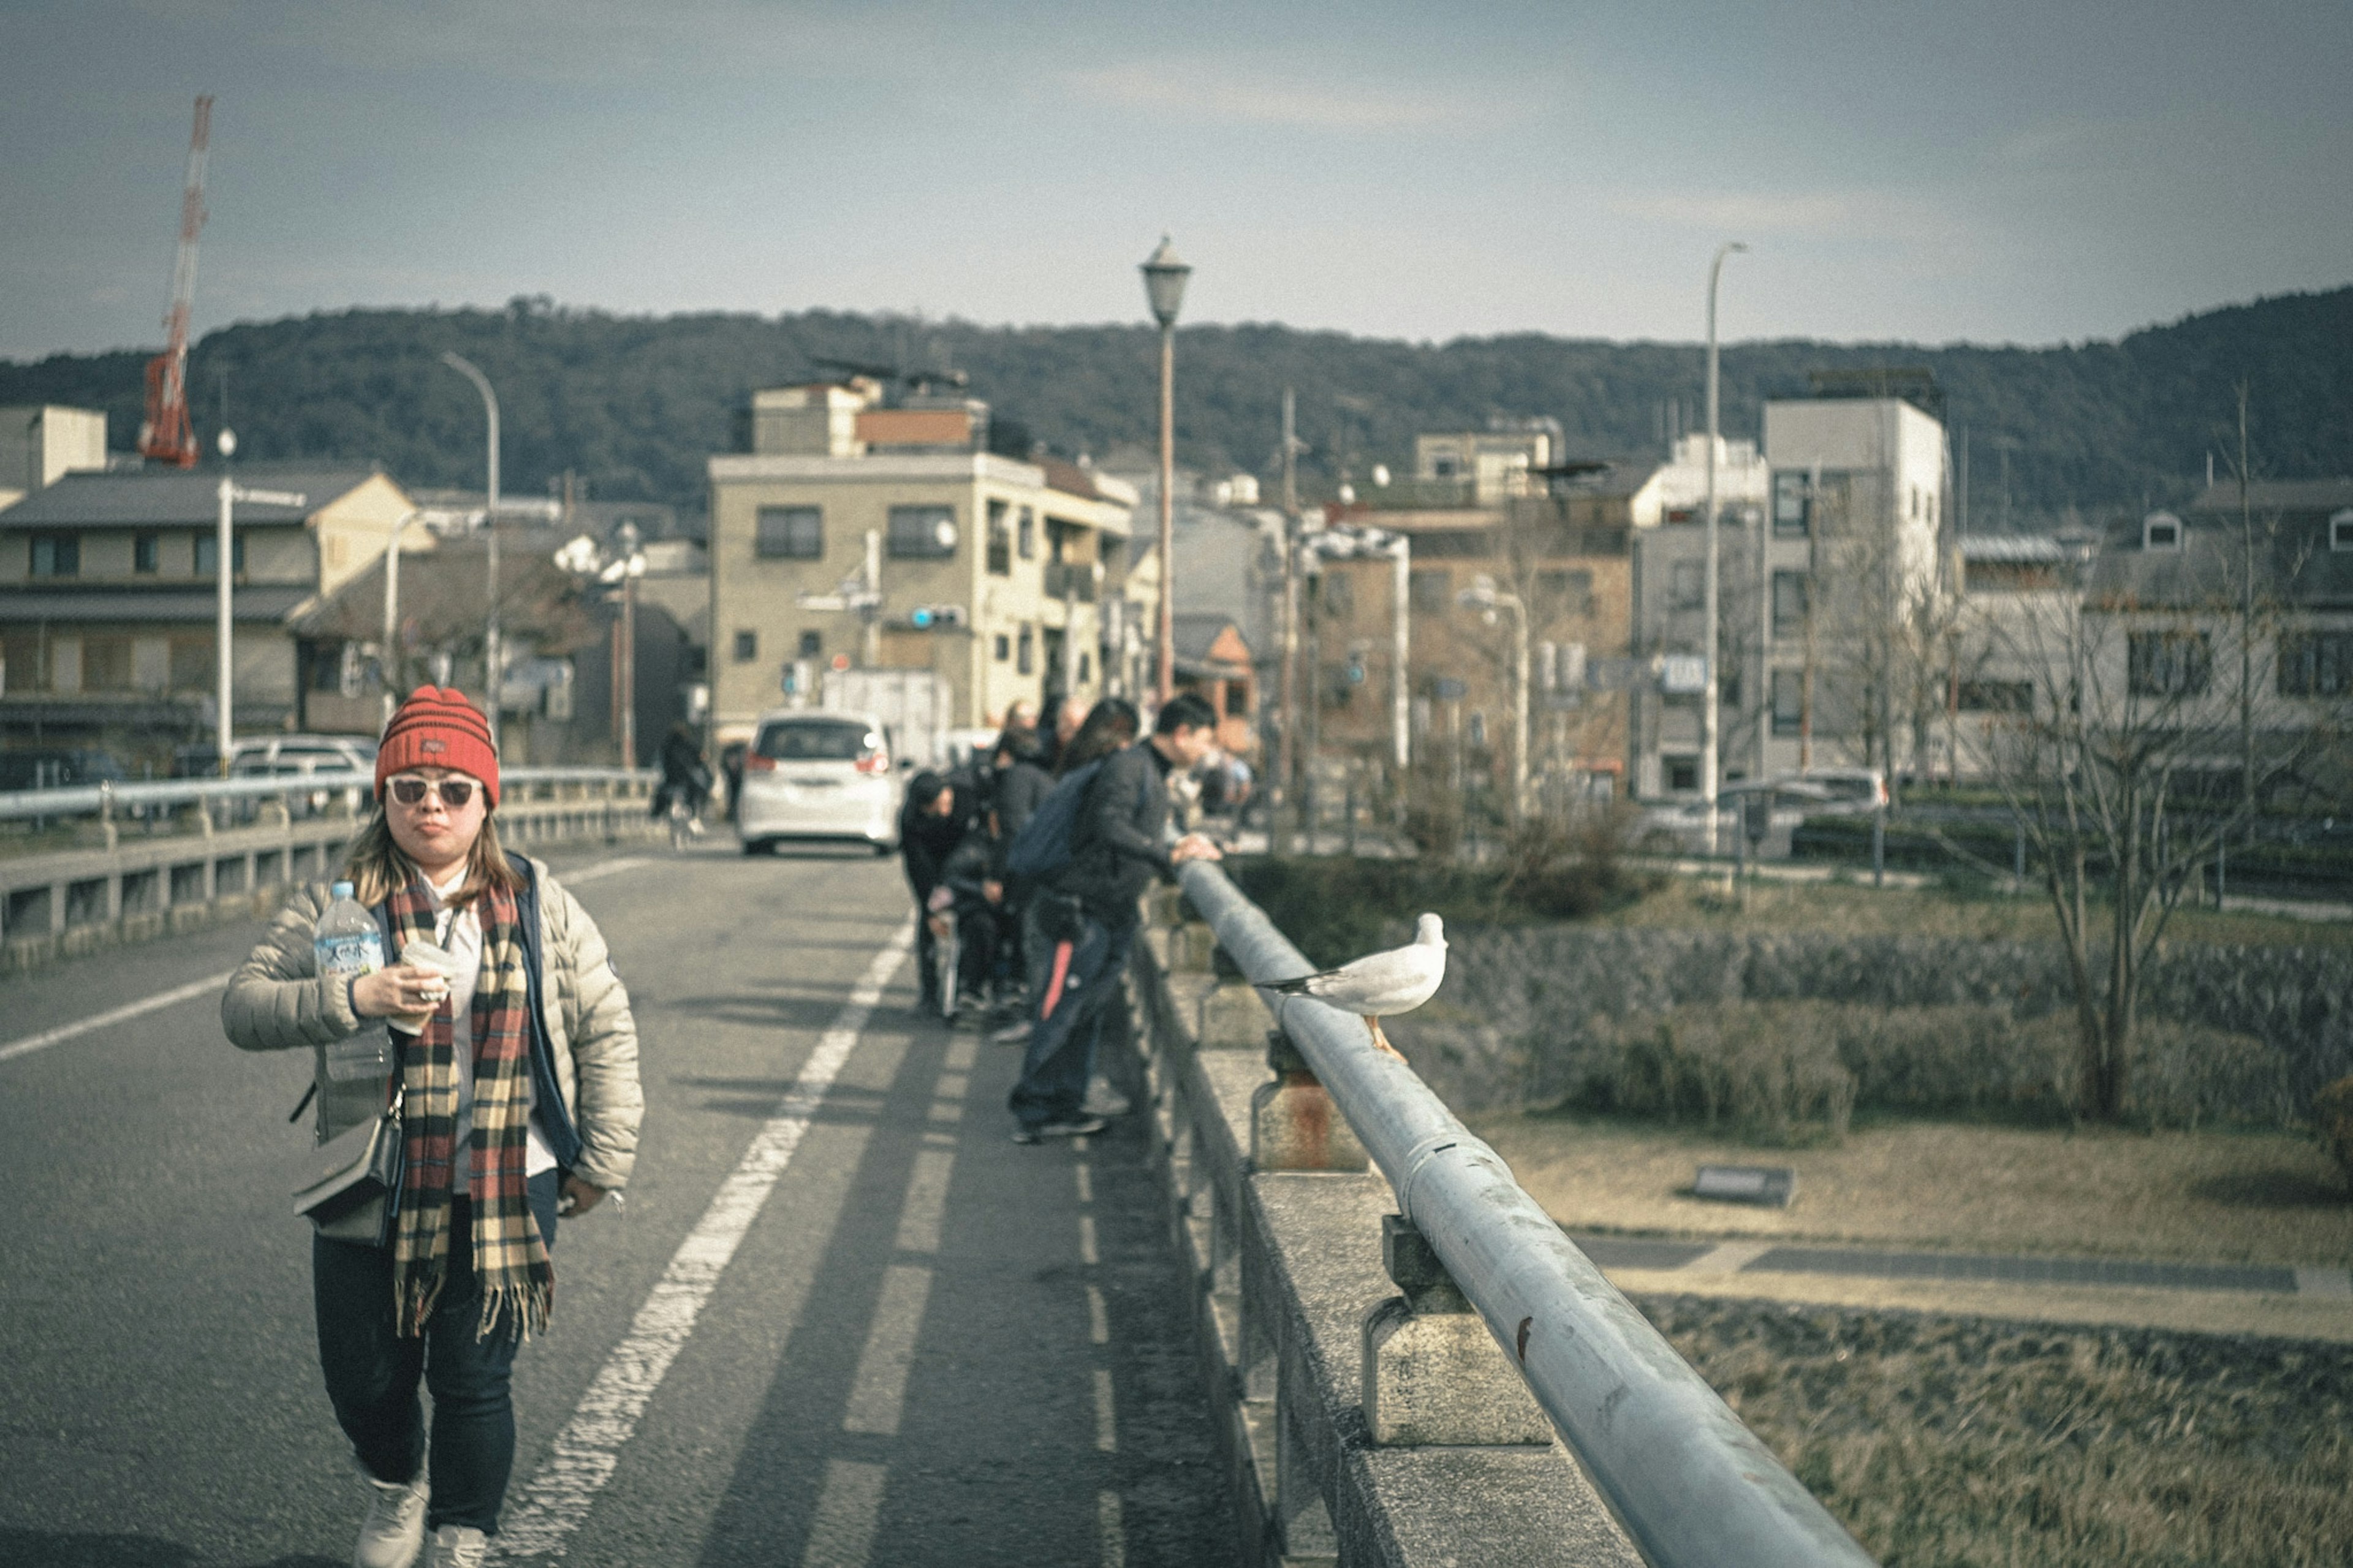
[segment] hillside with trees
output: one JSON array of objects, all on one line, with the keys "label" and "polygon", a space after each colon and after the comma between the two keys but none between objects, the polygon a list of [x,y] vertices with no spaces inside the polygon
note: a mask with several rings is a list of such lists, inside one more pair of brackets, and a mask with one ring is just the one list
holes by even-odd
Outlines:
[{"label": "hillside with trees", "polygon": [[[600,499],[659,500],[699,511],[705,457],[734,447],[752,390],[830,373],[829,361],[961,370],[995,411],[998,448],[1097,456],[1148,447],[1155,432],[1155,334],[1149,326],[991,327],[828,311],[627,317],[518,298],[503,310],[358,310],[224,328],[193,349],[189,384],[206,449],[225,405],[245,458],[372,459],[413,486],[480,485],[481,422],[476,394],[438,360],[450,348],[480,363],[501,390],[506,488],[536,494],[569,468]],[[2353,473],[2353,287],[2217,310],[2109,341],[2038,348],[1766,342],[1723,350],[1723,426],[1728,436],[1755,436],[1764,399],[1807,395],[1812,371],[1926,365],[1942,384],[1956,448],[1970,452],[1973,527],[2024,526],[2178,499],[2231,450],[2237,383],[2250,385],[2253,466],[2263,476]],[[1273,471],[1282,387],[1295,386],[1309,486],[1381,462],[1404,469],[1416,431],[1481,427],[1493,417],[1556,419],[1572,457],[1660,452],[1672,427],[1701,423],[1703,358],[1697,344],[1564,339],[1532,333],[1419,343],[1249,324],[1179,329],[1178,459],[1196,469]],[[53,401],[107,409],[114,447],[130,447],[139,420],[143,355],[124,352],[0,363],[0,404]]]}]

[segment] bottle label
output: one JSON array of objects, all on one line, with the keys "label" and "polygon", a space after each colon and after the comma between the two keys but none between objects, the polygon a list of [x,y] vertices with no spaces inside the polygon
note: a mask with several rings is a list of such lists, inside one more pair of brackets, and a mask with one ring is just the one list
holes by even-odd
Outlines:
[{"label": "bottle label", "polygon": [[321,974],[347,977],[373,973],[384,966],[380,934],[372,931],[364,933],[317,937],[314,942],[318,969]]}]

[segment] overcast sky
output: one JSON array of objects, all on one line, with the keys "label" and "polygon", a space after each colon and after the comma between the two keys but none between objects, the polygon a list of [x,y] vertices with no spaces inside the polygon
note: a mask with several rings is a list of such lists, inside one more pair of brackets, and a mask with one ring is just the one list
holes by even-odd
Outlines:
[{"label": "overcast sky", "polygon": [[193,98],[218,95],[195,329],[353,305],[497,304],[522,293],[612,311],[888,310],[1027,324],[1141,319],[1137,265],[1166,230],[1196,268],[1187,321],[1264,321],[1420,340],[1527,330],[1620,339],[1701,337],[1707,258],[1727,238],[1754,247],[1726,266],[1723,335],[2041,342],[2110,336],[2223,303],[2353,281],[2353,5],[1973,0],[1855,4],[1156,3],[875,5],[704,0],[0,0],[0,357],[159,342]]}]

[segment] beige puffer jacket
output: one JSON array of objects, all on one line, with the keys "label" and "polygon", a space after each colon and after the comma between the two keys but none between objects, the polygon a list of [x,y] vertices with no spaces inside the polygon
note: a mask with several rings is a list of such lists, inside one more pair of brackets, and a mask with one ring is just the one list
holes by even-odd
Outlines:
[{"label": "beige puffer jacket", "polygon": [[[643,1107],[637,1033],[628,996],[595,921],[539,861],[532,860],[538,889],[543,1010],[560,1091],[583,1146],[572,1173],[607,1192],[626,1187],[633,1167]],[[358,1032],[364,1022],[352,1011],[346,988],[317,975],[312,938],[318,919],[331,901],[329,883],[307,885],[288,898],[264,938],[233,976],[222,999],[222,1018],[229,1039],[242,1050],[265,1051],[310,1047],[314,1055],[317,1136],[322,1142],[381,1110],[382,1080],[336,1081],[326,1075],[326,1044]]]}]

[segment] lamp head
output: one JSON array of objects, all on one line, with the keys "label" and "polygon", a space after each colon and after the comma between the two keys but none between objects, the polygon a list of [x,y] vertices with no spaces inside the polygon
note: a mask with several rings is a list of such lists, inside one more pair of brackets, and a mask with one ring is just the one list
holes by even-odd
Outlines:
[{"label": "lamp head", "polygon": [[221,457],[226,459],[233,456],[237,448],[237,439],[233,429],[224,426],[218,433],[216,438],[216,447]]},{"label": "lamp head", "polygon": [[1141,267],[1146,288],[1148,305],[1157,323],[1166,330],[1176,321],[1191,268],[1177,258],[1166,235],[1151,257]]}]

